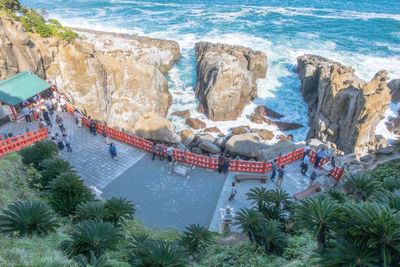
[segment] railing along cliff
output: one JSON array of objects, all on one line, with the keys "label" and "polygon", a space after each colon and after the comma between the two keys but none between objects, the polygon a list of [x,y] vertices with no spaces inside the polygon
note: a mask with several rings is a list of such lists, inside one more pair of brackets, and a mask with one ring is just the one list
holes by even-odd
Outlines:
[{"label": "railing along cliff", "polygon": [[[218,159],[214,157],[209,157],[175,149],[173,155],[173,159],[180,162],[193,165],[200,167],[214,170],[218,170]],[[153,142],[145,139],[134,136],[122,131],[116,130],[105,125],[109,137],[114,139],[131,145],[143,150],[150,152],[152,151]],[[231,160],[231,164],[228,171],[239,172],[256,173],[263,174],[272,170],[272,164],[269,162],[259,162],[239,160]],[[303,158],[303,152],[304,148],[295,150],[287,154],[277,157],[277,166],[281,166],[295,161],[299,159]],[[339,181],[344,170],[336,165],[330,172],[330,176]],[[104,125],[97,123],[97,132],[101,135]],[[73,116],[74,108],[67,102],[67,109]],[[310,161],[315,163],[315,151],[311,151]],[[82,117],[82,125],[88,128],[87,118]],[[322,158],[320,167],[328,161],[326,158]]]},{"label": "railing along cliff", "polygon": [[48,133],[46,127],[44,127],[38,130],[28,132],[24,134],[2,140],[0,142],[0,158],[4,156],[6,154],[13,151],[17,151],[24,147],[32,144],[38,141],[45,139],[48,135]]}]

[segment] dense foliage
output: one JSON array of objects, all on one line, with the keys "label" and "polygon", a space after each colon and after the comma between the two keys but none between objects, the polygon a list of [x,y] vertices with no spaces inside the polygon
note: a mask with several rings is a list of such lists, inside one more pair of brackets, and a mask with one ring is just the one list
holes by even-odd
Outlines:
[{"label": "dense foliage", "polygon": [[44,17],[48,15],[45,10],[41,10],[41,13],[33,9],[28,9],[22,6],[21,5],[18,0],[0,0],[0,9],[6,11],[9,16],[17,20],[21,21],[22,25],[26,31],[36,33],[43,37],[57,37],[65,40],[72,43],[75,39],[79,37],[78,34],[69,29],[62,26],[57,20],[51,19],[46,20]]},{"label": "dense foliage", "polygon": [[58,153],[58,149],[57,145],[50,141],[40,141],[35,143],[35,145],[26,147],[19,152],[20,153],[22,157],[23,163],[27,165],[32,164],[34,168],[35,168],[41,171],[42,167],[41,165],[43,160],[48,159],[55,157]]}]

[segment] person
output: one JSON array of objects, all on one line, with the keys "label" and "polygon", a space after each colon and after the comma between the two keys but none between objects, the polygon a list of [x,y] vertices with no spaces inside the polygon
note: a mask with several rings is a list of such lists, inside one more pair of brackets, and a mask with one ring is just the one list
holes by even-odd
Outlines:
[{"label": "person", "polygon": [[61,111],[63,112],[67,112],[66,102],[64,98],[60,98]]},{"label": "person", "polygon": [[56,99],[57,103],[60,103],[60,97],[61,99],[60,94],[56,91],[58,90],[54,90],[53,93],[54,98]]},{"label": "person", "polygon": [[92,119],[91,121],[91,116],[88,116],[87,121],[87,126],[89,127],[90,133],[91,131],[90,127],[91,123]]},{"label": "person", "polygon": [[225,159],[223,153],[220,153],[220,154],[218,158],[218,173],[222,173],[222,172],[224,165]]},{"label": "person", "polygon": [[53,105],[50,99],[48,99],[45,103],[45,105],[47,109],[51,116],[53,115],[54,110]]},{"label": "person", "polygon": [[332,168],[335,168],[335,158],[333,157],[331,157],[331,163],[330,161]]},{"label": "person", "polygon": [[237,192],[236,187],[236,183],[234,182],[232,182],[231,195],[230,193],[229,201],[235,200],[234,199],[235,195],[236,197]]},{"label": "person", "polygon": [[153,154],[152,159],[154,162],[155,158],[158,148],[158,146],[156,142],[153,142],[152,149],[152,156]]},{"label": "person", "polygon": [[22,113],[25,117],[27,123],[28,123],[32,122],[31,118],[29,112],[30,114],[30,110],[28,106],[26,106],[22,109]]},{"label": "person", "polygon": [[309,154],[308,153],[304,156],[301,166],[301,173],[305,176],[308,169],[309,158]]},{"label": "person", "polygon": [[67,148],[67,152],[72,152],[71,143],[70,138],[65,134],[61,135],[64,137],[62,139],[65,144]]},{"label": "person", "polygon": [[321,160],[325,155],[326,157],[326,152],[324,148],[321,148],[316,154],[315,166],[313,167],[315,168],[319,167],[319,164]]},{"label": "person", "polygon": [[228,154],[224,160],[223,168],[224,174],[227,174],[230,166],[230,155]]},{"label": "person", "polygon": [[271,165],[272,169],[271,168],[272,174],[270,178],[272,182],[273,182],[276,175],[277,165],[276,166],[277,159],[273,159],[275,160],[271,161]]},{"label": "person", "polygon": [[280,188],[282,184],[284,176],[284,170],[285,166],[283,164],[281,167],[277,169],[278,174],[278,178],[276,183],[276,187]]},{"label": "person", "polygon": [[96,125],[95,121],[91,120],[90,127],[89,126],[90,130],[90,133],[94,135],[98,134],[97,133],[96,131],[97,127],[97,123]]},{"label": "person", "polygon": [[107,129],[105,125],[103,125],[102,134],[105,140],[105,142],[108,146],[109,142],[109,137],[107,131]]},{"label": "person", "polygon": [[310,143],[306,142],[306,146],[304,147],[303,154],[303,158],[307,155],[309,154],[310,148],[309,144]]},{"label": "person", "polygon": [[166,150],[166,152],[169,164],[170,163],[172,163],[174,148],[175,147],[170,146],[172,147],[168,147]]},{"label": "person", "polygon": [[58,115],[56,115],[56,122],[60,129],[63,134],[65,131],[66,131],[63,125],[63,119]]},{"label": "person", "polygon": [[46,122],[41,118],[39,120],[39,128],[42,128],[47,126]]},{"label": "person", "polygon": [[43,117],[48,126],[52,127],[52,124],[50,119],[49,112],[47,110],[43,109]]},{"label": "person", "polygon": [[22,104],[24,107],[29,105],[31,103],[29,101],[25,99],[22,103]]},{"label": "person", "polygon": [[315,170],[314,169],[310,177],[309,188],[310,188],[312,187],[314,182],[317,178],[317,174]]},{"label": "person", "polygon": [[115,147],[114,143],[110,143],[109,149],[109,153],[110,153],[112,159],[117,160],[117,156],[116,145]]},{"label": "person", "polygon": [[64,148],[64,144],[61,138],[58,134],[59,133],[55,133],[55,138],[59,149],[61,152]]},{"label": "person", "polygon": [[159,148],[159,158],[161,162],[161,160],[164,161],[164,145],[165,144],[161,143],[158,148]]},{"label": "person", "polygon": [[73,115],[74,118],[77,126],[79,127],[79,123],[80,119],[79,113],[77,109],[75,109]]}]

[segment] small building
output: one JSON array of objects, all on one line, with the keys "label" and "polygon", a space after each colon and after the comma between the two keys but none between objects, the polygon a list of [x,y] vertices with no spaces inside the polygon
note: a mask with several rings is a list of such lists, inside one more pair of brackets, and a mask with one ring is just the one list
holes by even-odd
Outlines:
[{"label": "small building", "polygon": [[18,120],[22,118],[21,111],[24,105],[29,105],[36,106],[43,97],[49,97],[51,93],[50,89],[52,85],[43,80],[38,76],[32,73],[28,70],[6,79],[0,82],[0,119],[4,120],[8,118],[11,120]]}]

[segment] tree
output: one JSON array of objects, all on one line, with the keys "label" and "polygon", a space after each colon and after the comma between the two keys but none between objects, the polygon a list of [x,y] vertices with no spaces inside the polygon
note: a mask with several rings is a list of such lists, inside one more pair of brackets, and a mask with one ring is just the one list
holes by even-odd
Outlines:
[{"label": "tree", "polygon": [[95,219],[106,221],[107,217],[109,216],[104,204],[102,202],[98,201],[88,201],[90,202],[81,203],[77,206],[76,210],[76,214],[79,220],[84,221],[82,220]]},{"label": "tree", "polygon": [[0,228],[2,232],[9,233],[15,232],[21,235],[43,234],[44,235],[55,230],[55,228],[59,226],[56,219],[53,215],[51,209],[45,204],[39,201],[33,200],[34,201],[27,200],[29,201],[17,202],[11,205],[5,210],[3,212],[0,216]]},{"label": "tree", "polygon": [[274,207],[277,209],[279,208],[288,209],[292,202],[290,201],[291,197],[287,192],[280,189],[275,189],[273,190],[269,190],[268,193],[268,201],[272,203],[274,203]]},{"label": "tree", "polygon": [[368,247],[367,243],[364,240],[347,235],[348,236],[340,236],[337,242],[333,242],[332,246],[325,249],[326,250],[319,251],[320,263],[324,266],[355,266],[353,267],[376,266],[378,260],[375,256],[375,250]]},{"label": "tree", "polygon": [[182,267],[186,266],[186,256],[184,251],[181,247],[174,243],[172,243],[162,240],[150,240],[146,245],[146,250],[147,254],[145,260],[144,259],[145,265],[143,266],[172,267]]},{"label": "tree", "polygon": [[0,0],[0,8],[2,9],[14,11],[19,11],[21,8],[21,6],[18,0]]},{"label": "tree", "polygon": [[40,170],[41,178],[38,182],[39,182],[42,188],[45,188],[51,180],[53,180],[58,175],[65,172],[73,173],[72,168],[69,162],[65,160],[60,157],[53,157],[55,158],[51,158],[43,160],[41,164],[42,170],[41,172]]},{"label": "tree", "polygon": [[266,220],[261,213],[255,210],[256,209],[250,209],[246,208],[244,209],[240,209],[235,218],[234,226],[235,225],[239,225],[242,230],[242,232],[247,234],[249,237],[250,241],[254,242],[255,240],[255,235],[257,230],[262,224],[266,222]]},{"label": "tree", "polygon": [[256,234],[256,239],[259,244],[265,247],[266,251],[269,252],[276,252],[284,247],[286,243],[286,235],[280,231],[281,230],[272,223],[266,223],[261,226],[258,230]]},{"label": "tree", "polygon": [[251,203],[253,204],[257,204],[258,209],[260,210],[264,202],[267,201],[269,194],[265,187],[257,187],[250,189],[250,192],[246,193],[247,199],[248,200],[252,201]]},{"label": "tree", "polygon": [[357,172],[359,173],[352,173],[345,176],[346,181],[346,185],[350,188],[351,192],[354,197],[355,201],[358,202],[361,200],[365,201],[366,200],[374,194],[381,190],[382,189],[380,184],[375,179],[371,178],[371,176],[365,173]]},{"label": "tree", "polygon": [[330,227],[337,219],[339,213],[339,209],[336,205],[337,203],[330,198],[323,195],[318,195],[318,196],[301,201],[300,204],[295,206],[294,214],[294,218],[297,223],[300,227],[308,228],[312,228],[316,230],[317,241],[319,248],[325,247],[326,237],[326,232]]},{"label": "tree", "polygon": [[125,220],[133,220],[135,212],[135,208],[131,201],[121,197],[117,198],[113,197],[105,202],[105,208],[107,212],[107,221],[109,221],[115,224],[123,222]]},{"label": "tree", "polygon": [[182,234],[181,238],[179,242],[182,247],[191,255],[195,258],[200,249],[204,249],[211,241],[212,239],[212,235],[210,231],[205,227],[198,224],[192,224],[185,228],[185,230]]}]

